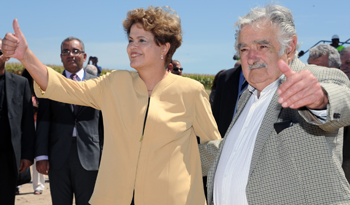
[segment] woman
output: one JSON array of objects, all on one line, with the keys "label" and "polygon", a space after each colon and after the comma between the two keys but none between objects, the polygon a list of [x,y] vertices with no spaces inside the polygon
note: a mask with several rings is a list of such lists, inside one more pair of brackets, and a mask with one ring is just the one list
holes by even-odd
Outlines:
[{"label": "woman", "polygon": [[104,150],[93,196],[90,201],[91,204],[114,204],[129,205],[133,198],[136,205],[174,204],[179,205],[205,205],[200,159],[197,145],[196,136],[200,137],[202,142],[220,138],[215,121],[212,116],[208,97],[202,85],[196,81],[168,73],[165,68],[182,41],[180,19],[171,8],[155,8],[151,6],[147,9],[137,9],[129,11],[123,25],[129,38],[127,50],[131,65],[137,72],[129,71],[116,71],[96,79],[83,82],[75,82],[68,79],[42,64],[27,47],[25,39],[19,28],[16,19],[14,23],[15,35],[8,33],[4,40],[7,45],[2,47],[4,54],[19,59],[30,72],[38,84],[46,93],[42,92],[35,86],[37,96],[68,103],[89,106],[102,110],[105,134]]}]

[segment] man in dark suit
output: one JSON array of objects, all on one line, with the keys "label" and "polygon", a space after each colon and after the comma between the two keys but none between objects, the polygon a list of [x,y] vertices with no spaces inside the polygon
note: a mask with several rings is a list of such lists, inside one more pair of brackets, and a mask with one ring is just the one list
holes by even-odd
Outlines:
[{"label": "man in dark suit", "polygon": [[[5,71],[5,62],[9,60],[9,58],[4,57],[0,50],[0,136],[1,140],[0,147],[0,159],[1,163],[0,174],[0,199],[2,204],[10,205],[15,203],[15,190],[17,182],[18,173],[20,173],[27,169],[33,162],[34,156],[35,135],[33,109],[32,105],[30,88],[27,79],[17,75]],[[2,44],[2,40],[0,38],[0,48]]]},{"label": "man in dark suit", "polygon": [[247,82],[244,77],[242,73],[242,68],[238,61],[234,68],[226,70],[218,76],[217,84],[213,103],[212,104],[212,109],[213,115],[217,123],[219,131],[223,138],[233,118],[235,112],[236,104],[239,98],[240,94],[244,91],[247,86]]},{"label": "man in dark suit", "polygon": [[[100,161],[102,150],[103,136],[102,129],[103,129],[101,112],[92,108],[62,103],[45,99],[39,101],[39,107],[37,121],[37,136],[36,151],[37,169],[40,173],[49,175],[52,201],[53,204],[64,205],[73,203],[73,193],[75,197],[76,204],[87,204],[93,192]],[[68,37],[61,43],[61,59],[65,69],[63,75],[74,80],[86,80],[97,77],[84,72],[83,66],[86,56],[83,42],[77,38],[73,37]]]}]

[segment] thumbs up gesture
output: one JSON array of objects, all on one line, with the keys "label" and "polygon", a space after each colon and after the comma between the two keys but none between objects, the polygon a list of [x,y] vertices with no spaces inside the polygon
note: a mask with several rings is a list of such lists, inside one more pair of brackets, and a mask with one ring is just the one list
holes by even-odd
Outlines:
[{"label": "thumbs up gesture", "polygon": [[37,58],[29,48],[26,40],[18,25],[17,18],[13,22],[13,28],[15,33],[7,33],[2,41],[1,49],[5,57],[9,57],[18,59],[29,72],[32,77],[41,88],[41,89],[45,91],[47,87],[48,83],[48,72],[46,66],[40,62]]},{"label": "thumbs up gesture", "polygon": [[4,38],[2,42],[2,47],[1,49],[4,55],[7,57],[15,58],[21,61],[25,58],[25,55],[28,49],[28,45],[24,36],[19,27],[17,19],[16,18],[13,22],[13,28],[15,33],[7,33]]},{"label": "thumbs up gesture", "polygon": [[280,96],[278,102],[285,108],[290,107],[288,108],[297,109],[305,106],[310,109],[322,109],[326,107],[328,103],[328,99],[327,95],[324,90],[320,85],[317,78],[309,71],[305,70],[298,72],[293,71],[284,61],[280,60],[278,63],[279,70],[286,76],[286,81],[279,87],[277,92]]}]

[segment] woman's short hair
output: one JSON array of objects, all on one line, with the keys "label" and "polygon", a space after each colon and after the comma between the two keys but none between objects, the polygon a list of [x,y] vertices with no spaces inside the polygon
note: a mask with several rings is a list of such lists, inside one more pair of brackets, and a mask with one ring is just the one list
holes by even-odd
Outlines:
[{"label": "woman's short hair", "polygon": [[129,37],[130,33],[130,30],[133,24],[138,23],[142,25],[144,30],[151,32],[154,36],[154,41],[158,46],[167,44],[166,43],[170,43],[170,48],[166,56],[165,65],[169,64],[177,48],[181,46],[182,40],[182,35],[181,22],[180,18],[173,9],[167,6],[162,8],[150,6],[146,9],[142,8],[131,10],[127,13],[127,18],[123,22],[123,27]]}]

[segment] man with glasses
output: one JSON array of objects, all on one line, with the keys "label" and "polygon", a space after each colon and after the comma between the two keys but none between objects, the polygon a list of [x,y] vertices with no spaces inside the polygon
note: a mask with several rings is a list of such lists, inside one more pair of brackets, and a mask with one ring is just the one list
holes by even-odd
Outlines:
[{"label": "man with glasses", "polygon": [[[93,192],[101,156],[103,140],[103,129],[101,112],[92,108],[76,105],[67,104],[45,99],[40,99],[37,120],[36,156],[37,164],[37,169],[39,173],[49,175],[52,201],[53,205],[69,204],[73,204],[73,193],[75,196],[75,200],[77,204],[87,204]],[[61,60],[65,69],[63,75],[75,81],[82,81],[97,77],[84,72],[83,64],[87,56],[83,43],[80,39],[73,37],[68,37],[61,43]]]},{"label": "man with glasses", "polygon": [[[15,203],[15,191],[17,182],[18,174],[24,171],[33,164],[34,158],[35,135],[34,124],[33,110],[32,106],[31,93],[28,80],[21,76],[10,73],[5,70],[5,64],[9,59],[0,51],[0,136],[1,140],[0,147],[0,159],[1,163],[0,174],[0,196],[1,204],[11,205]],[[2,39],[0,39],[0,48],[2,45]]]},{"label": "man with glasses", "polygon": [[168,69],[171,73],[182,76],[182,73],[183,69],[179,61],[177,60],[173,60],[169,63],[168,68]]}]

